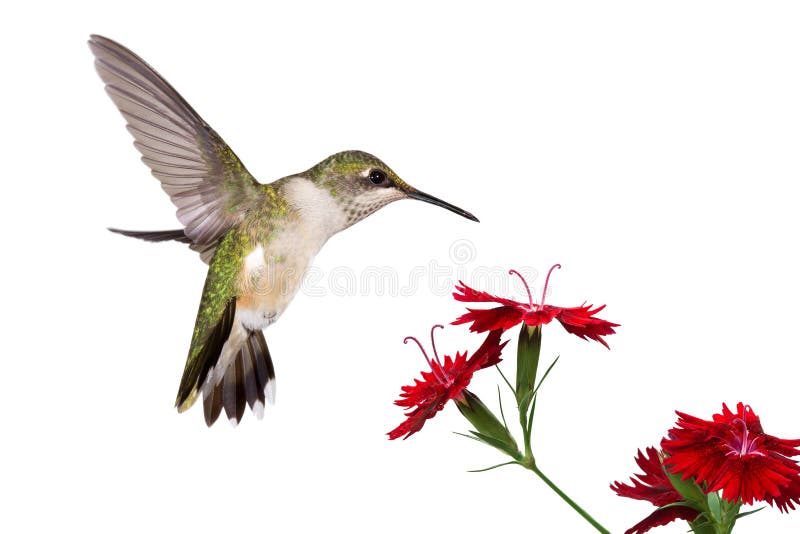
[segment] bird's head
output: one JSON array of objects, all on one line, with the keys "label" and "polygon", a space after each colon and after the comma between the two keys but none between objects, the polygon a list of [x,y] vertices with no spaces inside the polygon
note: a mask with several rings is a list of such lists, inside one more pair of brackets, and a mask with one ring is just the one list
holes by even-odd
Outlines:
[{"label": "bird's head", "polygon": [[305,175],[318,186],[328,190],[331,196],[344,212],[347,219],[346,226],[354,224],[386,205],[397,200],[408,198],[424,201],[441,207],[474,221],[478,222],[477,218],[470,213],[413,187],[400,178],[393,170],[376,157],[362,151],[346,151],[332,155],[310,169]]}]

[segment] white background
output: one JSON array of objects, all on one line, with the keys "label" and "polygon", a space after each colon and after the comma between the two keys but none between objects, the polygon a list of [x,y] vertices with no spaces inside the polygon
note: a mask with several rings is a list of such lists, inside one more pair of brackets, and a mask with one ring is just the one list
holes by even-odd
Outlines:
[{"label": "white background", "polygon": [[[799,438],[796,327],[800,312],[797,195],[800,96],[798,10],[793,2],[555,2],[528,4],[327,3],[286,5],[139,1],[15,5],[0,21],[2,65],[3,242],[0,530],[4,532],[591,532],[587,525],[530,473],[514,466],[478,475],[464,472],[504,460],[492,450],[452,434],[468,427],[451,405],[408,441],[389,442],[384,434],[403,419],[393,400],[425,363],[404,335],[426,336],[431,323],[452,321],[464,309],[442,288],[430,287],[431,261],[470,281],[480,269],[491,268],[481,287],[523,299],[524,291],[503,274],[509,268],[528,269],[537,295],[545,269],[559,261],[548,300],[556,305],[608,304],[602,316],[623,325],[609,340],[611,351],[568,335],[556,324],[545,331],[544,358],[563,356],[541,393],[534,438],[538,465],[613,532],[621,532],[655,508],[613,495],[607,484],[633,474],[635,449],[659,442],[680,409],[708,419],[723,403],[750,402],[769,434]],[[476,213],[479,225],[420,202],[399,201],[330,241],[314,262],[324,281],[300,295],[266,336],[277,366],[278,401],[260,422],[248,414],[236,430],[224,421],[206,429],[199,406],[180,416],[172,408],[205,275],[205,266],[182,245],[140,243],[108,233],[105,226],[141,229],[176,228],[173,206],[143,165],[95,73],[86,41],[91,32],[117,39],[153,64],[230,144],[255,176],[267,181],[308,168],[332,152],[355,147],[376,154],[411,184]],[[768,509],[742,521],[736,532],[797,532],[800,516]],[[442,353],[474,348],[481,339],[453,326],[438,337]],[[359,281],[373,267],[393,269],[401,286],[395,290]],[[491,370],[478,374],[471,388],[493,407],[497,374]],[[324,283],[346,268],[357,282],[344,296]],[[408,288],[413,269],[427,269],[420,285]],[[686,524],[673,524],[660,532],[685,533]]]}]

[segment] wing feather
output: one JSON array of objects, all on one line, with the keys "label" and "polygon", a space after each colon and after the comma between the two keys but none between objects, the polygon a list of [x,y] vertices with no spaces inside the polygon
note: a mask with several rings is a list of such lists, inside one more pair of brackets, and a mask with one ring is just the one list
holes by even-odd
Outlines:
[{"label": "wing feather", "polygon": [[249,204],[259,198],[259,185],[235,154],[222,139],[194,110],[167,81],[138,56],[123,46],[109,39],[97,35],[90,37],[89,46],[95,57],[95,68],[106,86],[106,91],[127,122],[127,128],[134,138],[134,145],[142,155],[142,161],[149,167],[177,208],[177,217],[184,226],[184,233],[198,250],[204,251],[204,262],[213,253],[213,249],[223,234],[241,219]]}]

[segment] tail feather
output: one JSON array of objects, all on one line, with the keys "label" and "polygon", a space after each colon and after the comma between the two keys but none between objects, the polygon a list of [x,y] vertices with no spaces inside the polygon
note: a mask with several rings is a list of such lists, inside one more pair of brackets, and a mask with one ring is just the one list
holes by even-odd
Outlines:
[{"label": "tail feather", "polygon": [[259,331],[260,335],[254,336],[251,335],[248,341],[253,358],[256,363],[256,374],[258,382],[258,395],[263,407],[265,400],[272,404],[275,402],[275,372],[272,360],[263,333]]},{"label": "tail feather", "polygon": [[244,413],[245,407],[244,382],[242,370],[242,363],[243,353],[240,351],[239,355],[227,368],[222,381],[222,400],[224,409],[227,417],[232,423],[237,424],[241,419]]},{"label": "tail feather", "polygon": [[259,390],[263,393],[263,388],[259,388],[255,365],[255,358],[253,352],[250,348],[250,341],[251,337],[249,337],[242,349],[241,359],[243,376],[244,396],[248,404],[252,411],[259,400]]},{"label": "tail feather", "polygon": [[151,242],[175,241],[189,244],[191,249],[199,253],[202,261],[207,264],[209,264],[218,244],[216,241],[207,243],[195,242],[185,235],[184,230],[146,231],[125,230],[114,228],[108,228],[108,230],[114,233]]},{"label": "tail feather", "polygon": [[210,427],[218,418],[221,413],[223,405],[221,391],[218,391],[219,388],[215,388],[210,394],[205,395],[203,400],[205,423]]},{"label": "tail feather", "polygon": [[236,385],[236,400],[235,404],[236,410],[236,419],[237,423],[241,420],[245,412],[246,405],[247,407],[245,389],[245,382],[243,370],[243,360],[244,354],[241,357],[237,359],[236,366],[236,373],[235,377]]},{"label": "tail feather", "polygon": [[263,415],[265,401],[274,402],[275,380],[274,367],[262,330],[250,331],[248,338],[234,360],[229,364],[221,381],[214,388],[209,388],[204,394],[204,412],[206,423],[209,427],[218,419],[224,408],[227,418],[236,425],[242,420],[247,404],[260,419]]},{"label": "tail feather", "polygon": [[184,243],[191,244],[192,242],[185,234],[183,230],[147,231],[126,230],[114,228],[108,228],[109,231],[122,235],[152,242],[160,242],[173,240]]}]

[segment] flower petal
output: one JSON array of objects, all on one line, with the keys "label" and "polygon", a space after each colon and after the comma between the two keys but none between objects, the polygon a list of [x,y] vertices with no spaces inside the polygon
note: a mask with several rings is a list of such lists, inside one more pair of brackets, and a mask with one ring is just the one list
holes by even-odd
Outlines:
[{"label": "flower petal", "polygon": [[776,497],[770,496],[765,497],[764,501],[773,506],[778,507],[780,511],[785,513],[789,511],[789,509],[795,510],[795,504],[800,505],[800,479],[795,478],[784,488],[782,490],[780,495]]},{"label": "flower petal", "polygon": [[438,411],[442,410],[448,398],[448,392],[446,387],[440,383],[433,373],[422,372],[423,380],[415,379],[414,385],[402,387],[402,392],[395,404],[410,409],[406,414],[406,420],[388,433],[389,439],[393,440],[400,437],[407,438],[420,430],[426,421],[434,416]]},{"label": "flower petal", "polygon": [[621,496],[650,502],[656,506],[662,506],[680,501],[682,497],[672,486],[664,470],[660,456],[655,448],[649,446],[644,454],[641,450],[637,451],[636,463],[644,473],[635,475],[630,478],[632,485],[615,482],[611,485],[611,489]]},{"label": "flower petal", "polygon": [[444,407],[444,403],[432,402],[417,408],[407,415],[407,419],[394,429],[388,433],[389,439],[392,440],[402,437],[406,439],[420,430],[423,426],[426,420],[431,418]]},{"label": "flower petal", "polygon": [[600,306],[592,309],[591,305],[585,305],[569,308],[561,308],[553,306],[545,306],[545,310],[557,310],[556,318],[562,325],[566,331],[583,339],[590,339],[598,342],[609,348],[608,344],[601,336],[609,335],[615,333],[614,327],[621,325],[614,323],[595,317],[596,314],[604,309],[605,305]]},{"label": "flower petal", "polygon": [[476,351],[470,361],[470,367],[474,370],[482,369],[496,365],[501,362],[501,354],[508,341],[500,343],[500,339],[503,331],[498,329],[491,331],[480,347]]},{"label": "flower petal", "polygon": [[548,324],[560,313],[562,309],[554,306],[547,306],[543,309],[537,308],[526,312],[523,317],[525,324],[532,327]]},{"label": "flower petal", "polygon": [[514,300],[495,296],[482,291],[478,291],[471,288],[459,280],[452,295],[455,300],[462,302],[493,302],[509,306],[527,306],[527,305]]},{"label": "flower petal", "polygon": [[522,320],[523,310],[516,306],[502,306],[485,310],[468,308],[468,312],[464,314],[450,324],[457,325],[471,322],[470,331],[475,332],[484,332],[494,330],[507,330],[515,326]]},{"label": "flower petal", "polygon": [[681,519],[689,521],[694,521],[700,513],[696,510],[692,508],[684,506],[677,506],[666,508],[660,508],[656,510],[643,520],[632,527],[625,531],[625,534],[642,534],[655,527],[665,525],[677,519]]}]

